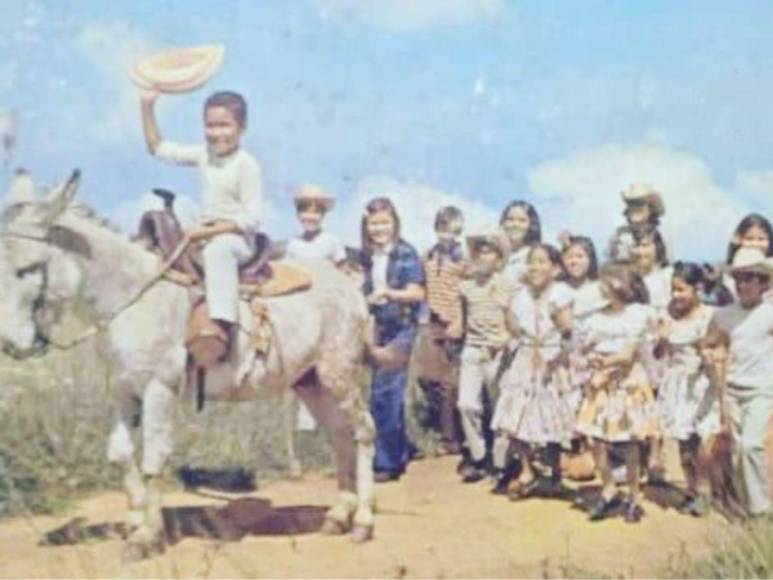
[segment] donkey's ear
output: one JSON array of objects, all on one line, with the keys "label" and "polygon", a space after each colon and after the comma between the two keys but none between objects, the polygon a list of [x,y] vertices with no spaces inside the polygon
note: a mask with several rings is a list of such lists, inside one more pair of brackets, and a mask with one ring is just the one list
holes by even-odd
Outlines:
[{"label": "donkey's ear", "polygon": [[6,196],[8,205],[23,203],[28,203],[36,200],[36,186],[30,174],[24,168],[17,168]]},{"label": "donkey's ear", "polygon": [[48,197],[44,206],[42,220],[46,225],[51,223],[62,214],[72,201],[80,183],[81,174],[79,169],[75,169],[67,181],[63,186],[54,189]]},{"label": "donkey's ear", "polygon": [[55,224],[50,226],[46,235],[46,240],[53,245],[63,250],[80,255],[87,258],[91,258],[92,252],[89,242],[86,237],[69,228]]}]

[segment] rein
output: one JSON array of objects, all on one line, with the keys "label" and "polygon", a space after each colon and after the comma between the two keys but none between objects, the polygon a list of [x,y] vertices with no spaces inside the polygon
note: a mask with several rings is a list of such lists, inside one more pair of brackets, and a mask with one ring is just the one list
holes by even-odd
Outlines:
[{"label": "rein", "polygon": [[[164,262],[161,267],[150,279],[145,282],[133,296],[105,318],[96,322],[91,325],[77,337],[65,342],[59,342],[48,339],[51,346],[60,350],[68,350],[82,343],[108,328],[113,321],[126,310],[138,302],[157,282],[161,280],[191,243],[190,237],[185,236],[172,253]],[[50,246],[52,241],[47,238],[12,232],[3,232],[0,236],[7,237],[13,237],[40,242]]]}]

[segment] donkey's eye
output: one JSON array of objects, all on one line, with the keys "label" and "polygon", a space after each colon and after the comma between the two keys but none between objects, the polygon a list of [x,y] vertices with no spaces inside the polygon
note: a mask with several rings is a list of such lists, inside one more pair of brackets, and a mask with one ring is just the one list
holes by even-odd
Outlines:
[{"label": "donkey's eye", "polygon": [[41,263],[36,263],[20,268],[16,269],[15,274],[17,278],[22,279],[28,275],[33,273],[37,271],[41,268]]}]

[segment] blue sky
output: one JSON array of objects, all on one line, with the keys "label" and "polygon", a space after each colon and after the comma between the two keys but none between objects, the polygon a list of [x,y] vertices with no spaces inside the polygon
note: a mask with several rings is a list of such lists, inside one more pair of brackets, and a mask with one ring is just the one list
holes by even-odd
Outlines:
[{"label": "blue sky", "polygon": [[[650,182],[662,191],[668,207],[667,225],[679,256],[718,259],[737,218],[750,209],[773,214],[773,131],[769,130],[773,74],[773,2],[753,2],[422,0],[277,0],[230,2],[179,0],[125,2],[4,0],[0,37],[0,109],[18,109],[20,116],[18,143],[12,162],[30,168],[42,182],[56,181],[75,165],[84,169],[83,198],[107,215],[119,213],[118,221],[130,221],[144,202],[143,191],[160,184],[196,197],[195,173],[163,165],[146,155],[140,132],[137,98],[125,69],[138,55],[171,46],[218,43],[226,45],[225,62],[208,86],[192,94],[162,98],[159,114],[164,136],[188,142],[201,139],[200,106],[208,91],[226,88],[242,91],[251,103],[251,122],[244,146],[261,160],[272,205],[266,227],[279,238],[295,230],[289,197],[293,185],[311,180],[333,190],[340,201],[329,225],[351,242],[366,197],[379,193],[393,196],[408,220],[407,237],[423,247],[431,238],[431,216],[438,204],[451,201],[469,209],[470,224],[493,220],[508,200],[521,197],[535,201],[550,234],[566,226],[595,236],[600,244],[620,220],[619,190],[635,179]],[[701,239],[693,234],[698,227],[717,234]]]}]

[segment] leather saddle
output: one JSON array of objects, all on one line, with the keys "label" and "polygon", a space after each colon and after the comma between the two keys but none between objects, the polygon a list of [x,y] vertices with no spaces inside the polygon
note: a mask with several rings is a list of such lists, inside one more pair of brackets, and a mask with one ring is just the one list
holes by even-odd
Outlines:
[{"label": "leather saddle", "polygon": [[[240,296],[249,302],[259,324],[266,324],[265,306],[260,304],[260,298],[273,297],[306,290],[312,286],[309,272],[297,265],[277,261],[281,256],[281,248],[273,244],[265,234],[259,232],[254,240],[255,254],[239,268]],[[192,301],[185,341],[192,367],[201,372],[226,359],[229,353],[230,337],[220,324],[210,318],[203,291],[192,292]],[[164,189],[156,189],[152,192],[163,199],[165,209],[148,211],[142,215],[134,240],[142,244],[165,260],[169,260],[184,238],[184,232],[174,210],[174,193]],[[169,280],[193,289],[202,285],[204,273],[199,244],[191,244],[174,262],[165,276]],[[259,335],[262,329],[254,329]]]}]

